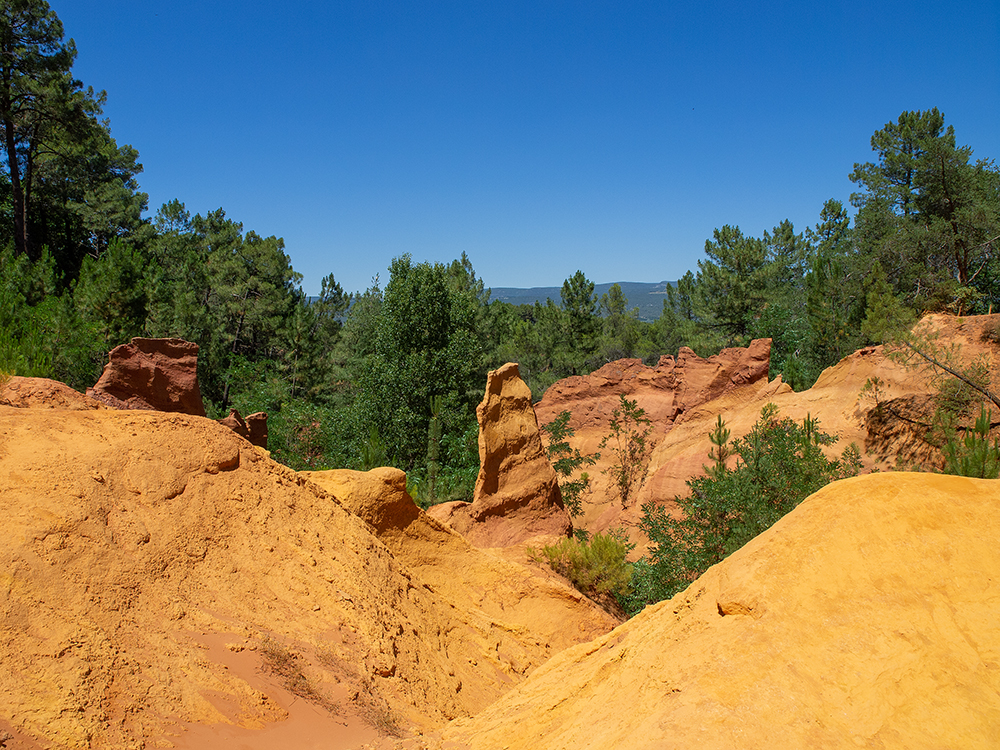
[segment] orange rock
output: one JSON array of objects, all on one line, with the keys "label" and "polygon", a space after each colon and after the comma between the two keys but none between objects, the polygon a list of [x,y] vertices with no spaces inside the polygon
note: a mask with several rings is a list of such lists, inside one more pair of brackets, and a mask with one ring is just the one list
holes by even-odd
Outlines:
[{"label": "orange rock", "polygon": [[[733,439],[747,435],[767,402],[778,406],[780,415],[799,422],[808,415],[819,419],[821,430],[840,439],[826,451],[837,456],[851,443],[858,445],[865,468],[893,469],[898,455],[905,464],[935,461],[938,452],[924,440],[934,408],[933,396],[936,391],[931,371],[907,367],[887,356],[882,346],[860,349],[824,371],[810,390],[795,392],[778,377],[769,383],[764,377],[764,342],[756,342],[747,350],[724,350],[715,366],[684,353],[671,367],[670,358],[663,358],[657,368],[645,368],[636,360],[613,363],[585,378],[569,378],[552,386],[536,409],[543,424],[564,410],[570,410],[576,434],[569,444],[585,453],[597,452],[620,392],[636,400],[654,420],[653,448],[645,483],[624,512],[615,501],[608,477],[601,473],[610,464],[607,454],[590,470],[593,491],[584,500],[585,515],[578,523],[592,532],[623,526],[637,545],[636,556],[644,552],[646,540],[634,531],[644,503],[656,502],[676,511],[675,496],[688,494],[687,480],[702,473],[712,446],[708,438],[719,414],[725,419]],[[939,347],[959,346],[963,361],[969,363],[981,356],[989,362],[993,391],[1000,391],[1000,348],[987,334],[1000,326],[1000,315],[957,318],[945,315],[927,315],[916,329],[937,336]],[[861,393],[867,381],[877,378],[882,383],[879,410],[874,398]]]},{"label": "orange rock", "polygon": [[[663,356],[656,367],[647,367],[638,359],[617,360],[586,376],[569,377],[552,385],[536,407],[539,421],[544,424],[552,421],[563,411],[571,411],[570,426],[577,434],[568,442],[584,454],[599,454],[601,441],[608,433],[613,410],[618,407],[620,395],[634,400],[652,422],[648,441],[655,447],[664,441],[676,427],[720,400],[753,398],[767,383],[771,339],[758,339],[746,348],[724,349],[718,354],[703,360],[687,347],[681,347],[677,358]],[[643,503],[652,500],[672,500],[675,493],[664,495],[663,465],[656,458],[663,453],[657,448],[653,453],[645,482],[623,510],[607,473],[614,457],[608,450],[588,472],[591,478],[590,493],[584,497],[584,517],[578,523],[590,531],[603,532],[615,527],[624,527],[637,545],[636,555],[643,551],[645,542],[634,529]],[[706,460],[708,445],[707,429],[700,436],[696,455],[685,457],[676,468],[680,481],[679,492],[685,489],[684,480],[700,471]],[[777,382],[769,388],[778,393],[792,390]]]},{"label": "orange rock", "polygon": [[249,433],[248,438],[251,443],[266,450],[268,443],[268,437],[267,414],[264,412],[256,412],[247,416],[245,420]]},{"label": "orange rock", "polygon": [[[618,622],[544,566],[524,566],[499,555],[507,550],[485,550],[474,547],[462,536],[418,508],[406,490],[406,475],[398,469],[386,467],[366,472],[339,470],[300,473],[332,494],[350,511],[371,524],[379,538],[407,568],[459,610],[465,612],[476,612],[503,625],[509,645],[504,647],[523,651],[526,663],[536,665],[562,649],[611,630]],[[519,633],[530,634],[526,640]]]},{"label": "orange rock", "polygon": [[549,463],[543,448],[529,388],[520,378],[517,364],[509,363],[488,374],[485,397],[478,407],[480,468],[472,504],[452,503],[432,507],[430,515],[448,524],[478,547],[510,547],[537,537],[566,537],[571,533],[572,525],[561,499],[556,474]]},{"label": "orange rock", "polygon": [[421,512],[406,490],[406,474],[400,470],[392,467],[382,467],[366,472],[347,470],[305,471],[299,473],[332,494],[349,511],[369,523],[381,538],[406,528],[420,519]]},{"label": "orange rock", "polygon": [[688,348],[682,346],[676,359],[670,356],[663,356],[655,368],[646,366],[638,359],[624,359],[609,363],[590,375],[570,377],[556,382],[546,392],[536,408],[539,420],[546,424],[566,409],[572,412],[570,427],[577,431],[593,428],[606,430],[621,394],[636,402],[653,422],[655,431],[661,434],[681,415],[695,407],[736,389],[766,383],[769,369],[770,339],[757,339],[748,348],[729,348],[704,360]]},{"label": "orange rock", "polygon": [[204,416],[205,412],[197,380],[197,363],[198,345],[179,339],[163,339],[133,338],[130,343],[115,347],[109,354],[109,361],[96,385],[87,391],[87,395],[102,401],[112,407],[122,409],[141,409],[183,413]]},{"label": "orange rock", "polygon": [[230,409],[229,416],[216,421],[247,440],[252,444],[267,450],[267,413],[260,412],[252,414],[244,419],[236,409]]},{"label": "orange rock", "polygon": [[526,682],[474,718],[445,729],[443,746],[458,749],[524,748],[618,750],[702,748],[995,748],[1000,734],[1000,558],[1000,482],[935,475],[898,473],[873,475],[836,482],[817,493],[766,532],[710,570],[674,599],[651,607],[606,636],[558,654]]}]

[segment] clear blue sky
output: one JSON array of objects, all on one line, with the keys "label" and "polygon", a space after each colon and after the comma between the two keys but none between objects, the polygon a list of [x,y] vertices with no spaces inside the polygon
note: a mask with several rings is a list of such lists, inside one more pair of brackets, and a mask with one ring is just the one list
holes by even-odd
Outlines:
[{"label": "clear blue sky", "polygon": [[672,280],[695,267],[714,228],[731,223],[756,236],[788,217],[799,230],[815,223],[826,198],[849,199],[852,164],[871,159],[870,135],[905,110],[938,107],[978,157],[1000,158],[1000,4],[997,0],[801,2],[563,2],[544,0],[387,2],[371,0],[321,2],[49,0],[80,50],[74,72],[84,83],[106,91],[113,136],[136,147],[146,171],[139,178],[153,211],[175,197],[196,214],[219,208],[260,235],[280,235],[308,294],[317,293],[321,277],[332,271],[347,291],[364,290],[377,272],[385,284],[390,259],[408,251],[416,260],[449,261],[466,251],[487,286],[556,286],[579,268],[594,282]]}]

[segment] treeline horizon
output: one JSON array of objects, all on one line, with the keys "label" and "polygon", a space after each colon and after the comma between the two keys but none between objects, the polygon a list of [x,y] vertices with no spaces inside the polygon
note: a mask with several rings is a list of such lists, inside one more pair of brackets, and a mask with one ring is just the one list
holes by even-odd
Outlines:
[{"label": "treeline horizon", "polygon": [[516,360],[536,399],[556,380],[586,373],[621,357],[638,357],[651,364],[687,345],[703,356],[759,338],[772,338],[771,372],[798,390],[809,387],[824,368],[929,310],[969,314],[1000,310],[1000,172],[992,160],[975,159],[937,109],[905,112],[874,132],[870,145],[875,158],[854,164],[853,219],[842,200],[827,200],[813,225],[801,230],[782,220],[760,237],[747,236],[735,225],[715,229],[697,266],[668,287],[658,320],[640,321],[618,283],[601,296],[582,271],[568,272],[557,302],[514,305],[491,298],[466,255],[447,264],[419,262],[403,253],[363,291],[348,295],[330,272],[316,297],[306,296],[280,237],[262,237],[219,210],[193,216],[177,198],[144,219],[148,200],[135,179],[142,169],[135,148],[118,145],[100,111],[106,96],[72,77],[75,48],[45,0],[0,3],[0,125],[5,137],[0,199],[0,371],[54,378],[81,390],[96,381],[110,349],[136,336],[185,338],[200,345],[199,378],[209,415],[221,417],[230,409],[268,412],[273,457],[295,468],[363,468],[391,464],[407,471],[415,497],[423,503],[470,497],[478,466],[475,411],[489,369]]}]

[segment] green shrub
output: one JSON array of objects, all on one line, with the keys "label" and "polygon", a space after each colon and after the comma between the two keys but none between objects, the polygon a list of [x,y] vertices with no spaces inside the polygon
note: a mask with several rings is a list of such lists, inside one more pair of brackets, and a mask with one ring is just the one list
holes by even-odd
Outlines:
[{"label": "green shrub", "polygon": [[[454,501],[472,502],[479,469],[478,436],[478,422],[470,419],[464,427],[444,434],[437,438],[438,443],[433,461],[429,460],[425,466],[418,466],[407,472],[407,488],[410,495],[421,508],[426,509],[432,505]],[[434,467],[433,486],[431,471]]]},{"label": "green shrub", "polygon": [[[568,411],[563,411],[551,422],[542,426],[548,435],[547,457],[559,478],[559,484],[562,500],[572,519],[583,514],[582,502],[583,496],[591,484],[588,472],[583,472],[575,479],[570,479],[581,467],[592,465],[600,458],[600,454],[582,455],[579,450],[571,447],[567,441],[574,435],[574,430],[568,426],[572,414]],[[582,541],[586,541],[588,535],[584,529],[577,529],[573,532]]]},{"label": "green shrub", "polygon": [[974,426],[966,432],[960,439],[956,428],[943,444],[942,451],[945,461],[943,473],[977,478],[996,479],[1000,474],[1000,439],[995,439],[990,443],[991,413],[982,405],[980,413]]},{"label": "green shrub", "polygon": [[641,487],[645,479],[648,461],[653,448],[648,439],[652,429],[652,424],[645,412],[634,400],[629,400],[622,393],[618,406],[613,410],[609,433],[599,445],[602,450],[609,447],[613,463],[603,471],[612,479],[623,509],[627,507],[628,502]]},{"label": "green shrub", "polygon": [[528,550],[534,560],[548,563],[552,569],[569,579],[577,589],[616,613],[631,594],[632,565],[625,558],[634,547],[621,529],[614,529],[605,534],[599,533],[593,534],[587,542],[574,538],[567,538],[554,545],[546,545],[540,550]]},{"label": "green shrub", "polygon": [[476,480],[478,475],[478,467],[471,466],[459,467],[451,467],[445,466],[440,469],[436,477],[433,494],[429,489],[429,478],[424,470],[415,470],[407,473],[407,490],[418,506],[426,510],[433,505],[456,501],[471,502],[474,494]]},{"label": "green shrub", "polygon": [[984,328],[981,335],[981,340],[996,344],[1000,344],[1000,320],[988,323]]},{"label": "green shrub", "polygon": [[689,480],[690,496],[675,498],[682,511],[681,518],[674,518],[661,503],[651,502],[643,505],[639,527],[652,542],[648,555],[634,566],[633,592],[625,608],[631,615],[647,605],[670,597],[715,564],[768,528],[808,496],[833,480],[857,474],[861,466],[858,448],[852,443],[838,460],[830,460],[823,454],[822,447],[833,443],[836,439],[818,430],[818,420],[807,416],[800,425],[787,418],[779,419],[776,405],[768,404],[749,434],[734,442],[731,451],[727,445],[727,431],[720,420],[712,434],[714,455],[731,452],[738,456],[736,466],[730,469],[717,462],[706,475]]}]

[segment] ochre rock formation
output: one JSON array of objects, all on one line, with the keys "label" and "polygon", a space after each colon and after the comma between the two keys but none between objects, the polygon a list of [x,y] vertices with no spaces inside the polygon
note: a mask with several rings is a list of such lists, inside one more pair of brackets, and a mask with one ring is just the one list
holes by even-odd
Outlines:
[{"label": "ochre rock formation", "polygon": [[11,376],[6,382],[0,384],[0,405],[21,408],[38,408],[82,410],[106,409],[103,403],[80,393],[60,382],[44,378]]},{"label": "ochre rock formation", "polygon": [[[645,366],[639,359],[625,359],[609,363],[590,375],[566,378],[552,385],[535,408],[540,424],[550,423],[563,411],[571,411],[569,426],[576,433],[569,443],[584,454],[602,454],[596,465],[587,469],[591,478],[590,493],[583,498],[585,513],[579,524],[590,530],[603,532],[610,528],[624,526],[642,553],[645,542],[634,531],[644,501],[661,497],[657,480],[658,464],[652,459],[645,483],[624,509],[617,500],[612,481],[607,472],[612,462],[612,452],[600,448],[601,441],[609,432],[613,412],[623,395],[643,409],[652,423],[648,443],[655,447],[693,414],[722,400],[753,400],[764,390],[773,395],[792,391],[778,379],[768,384],[770,339],[757,339],[747,348],[730,348],[704,360],[688,348],[682,346],[677,357],[663,356],[656,367]],[[693,460],[682,463],[683,480],[699,472],[706,461],[707,448]],[[657,489],[651,497],[650,486]]]},{"label": "ochre rock formation", "polygon": [[574,376],[558,381],[548,389],[536,408],[539,421],[544,424],[550,422],[561,412],[568,409],[573,413],[570,426],[577,431],[595,427],[606,429],[620,394],[636,401],[654,423],[654,430],[662,435],[684,412],[734,390],[767,382],[771,339],[756,339],[746,348],[723,349],[719,354],[703,359],[686,347],[681,347],[677,357],[662,356],[656,367],[648,367],[638,359],[625,359],[611,362],[587,376]]},{"label": "ochre rock formation", "polygon": [[[905,366],[877,346],[858,350],[823,372],[812,388],[795,393],[778,377],[771,381],[747,377],[751,371],[761,374],[767,371],[760,365],[738,372],[731,385],[719,388],[720,376],[713,379],[712,398],[699,398],[693,381],[676,381],[676,387],[690,395],[681,398],[670,389],[651,386],[658,382],[651,368],[642,368],[637,362],[621,368],[615,362],[598,372],[620,371],[623,376],[572,378],[555,383],[536,407],[540,423],[550,422],[563,409],[571,411],[576,435],[568,442],[585,453],[596,453],[601,439],[608,433],[607,419],[621,392],[634,399],[654,418],[653,447],[646,480],[627,510],[614,501],[608,478],[602,472],[610,463],[607,452],[590,471],[593,491],[584,499],[585,514],[579,525],[593,532],[620,526],[631,532],[637,555],[644,551],[645,540],[633,532],[644,502],[656,502],[675,508],[674,497],[688,494],[687,480],[702,473],[711,445],[708,436],[720,414],[727,423],[733,439],[747,435],[766,403],[775,403],[780,415],[799,422],[808,415],[819,419],[820,429],[840,439],[826,451],[837,456],[852,442],[858,446],[866,469],[894,469],[898,454],[905,465],[933,459],[934,451],[925,438],[934,408],[933,395],[936,390],[930,370]],[[915,328],[919,335],[936,337],[936,345],[944,349],[958,346],[965,364],[984,356],[989,366],[992,389],[1000,392],[1000,346],[990,338],[1000,326],[1000,315],[957,318],[945,315],[927,315]],[[863,390],[870,379],[881,382],[879,402]],[[728,357],[760,362],[760,357],[730,349]],[[688,361],[687,372],[705,371],[704,363],[693,369]],[[671,421],[677,403],[685,406]]]},{"label": "ochre rock formation", "polygon": [[516,689],[473,718],[455,722],[444,730],[443,746],[455,750],[531,749],[562,750],[617,750],[825,748],[995,749],[1000,733],[1000,482],[929,474],[882,473],[837,482],[816,493],[777,524],[708,572],[671,600],[653,606],[604,637],[561,652]]},{"label": "ochre rock formation", "polygon": [[367,472],[347,470],[305,471],[299,473],[332,494],[350,512],[369,523],[381,539],[393,538],[414,523],[429,523],[440,529],[443,537],[452,535],[440,525],[426,519],[406,490],[406,473],[392,467],[380,467]]},{"label": "ochre rock formation", "polygon": [[[184,413],[199,416],[206,415],[197,378],[197,365],[198,345],[181,339],[163,339],[133,338],[130,343],[115,347],[109,354],[109,362],[95,386],[87,391],[88,396],[116,409],[134,409]],[[267,449],[267,415],[261,411],[243,418],[236,409],[231,409],[229,416],[217,421],[255,445]]]},{"label": "ochre rock formation", "polygon": [[115,347],[109,354],[109,360],[99,380],[86,394],[113,407],[121,409],[140,409],[182,413],[203,416],[205,412],[197,379],[197,363],[198,345],[179,339],[163,339],[133,338],[130,343]]},{"label": "ochre rock formation", "polygon": [[248,431],[248,440],[255,445],[267,449],[268,441],[267,413],[263,412],[255,412],[245,417],[245,421]]},{"label": "ochre rock formation", "polygon": [[449,525],[478,547],[510,547],[537,537],[566,537],[572,530],[571,520],[561,500],[557,477],[545,454],[535,413],[532,407],[530,390],[520,377],[517,364],[509,363],[488,374],[485,397],[478,407],[480,467],[472,503],[449,503],[431,507],[431,516]]},{"label": "ochre rock formation", "polygon": [[237,434],[246,439],[254,445],[267,449],[267,415],[263,412],[259,412],[249,415],[244,419],[236,409],[231,409],[228,416],[217,421]]},{"label": "ochre rock formation", "polygon": [[[34,409],[0,406],[0,511],[5,523],[0,555],[0,733],[11,733],[15,747],[354,747],[389,731],[433,728],[445,720],[477,712],[518,683],[559,648],[607,632],[614,623],[594,605],[555,581],[532,588],[529,573],[474,551],[454,535],[419,516],[405,525],[391,513],[381,533],[427,537],[405,561],[375,535],[372,523],[356,517],[320,486],[266,458],[248,443],[209,419],[152,411]],[[389,508],[401,508],[399,475],[363,475],[337,494],[378,524],[377,494],[351,499],[387,482]],[[459,595],[446,570],[453,560],[470,569],[460,574],[477,583]]]},{"label": "ochre rock formation", "polygon": [[[781,414],[799,422],[808,415],[819,419],[820,429],[840,439],[827,452],[838,455],[852,442],[858,446],[866,468],[893,469],[898,455],[905,464],[933,459],[933,449],[924,439],[935,407],[933,373],[924,367],[907,367],[887,355],[882,346],[860,349],[824,371],[810,389],[796,393],[786,387],[774,393],[771,384],[756,391],[734,392],[692,410],[670,430],[652,453],[649,476],[641,500],[668,500],[687,491],[686,480],[701,471],[711,446],[707,436],[721,413],[735,438],[747,434],[757,420],[764,405],[773,401]],[[1000,346],[982,337],[985,329],[1000,324],[1000,315],[959,318],[943,315],[928,315],[914,328],[918,333],[938,336],[937,345],[943,348],[957,347],[965,364],[984,357],[989,364],[992,390],[1000,390]],[[864,388],[867,382],[877,379],[881,384],[879,402]]]},{"label": "ochre rock formation", "polygon": [[567,647],[609,631],[619,622],[594,605],[546,566],[529,568],[471,545],[464,537],[420,510],[406,491],[406,475],[398,469],[386,467],[365,472],[341,470],[300,473],[336,497],[347,510],[370,523],[379,538],[405,567],[461,611],[469,613],[478,612],[483,621],[480,627],[490,620],[504,623],[512,633],[531,633],[535,645],[522,658],[534,664]]}]

